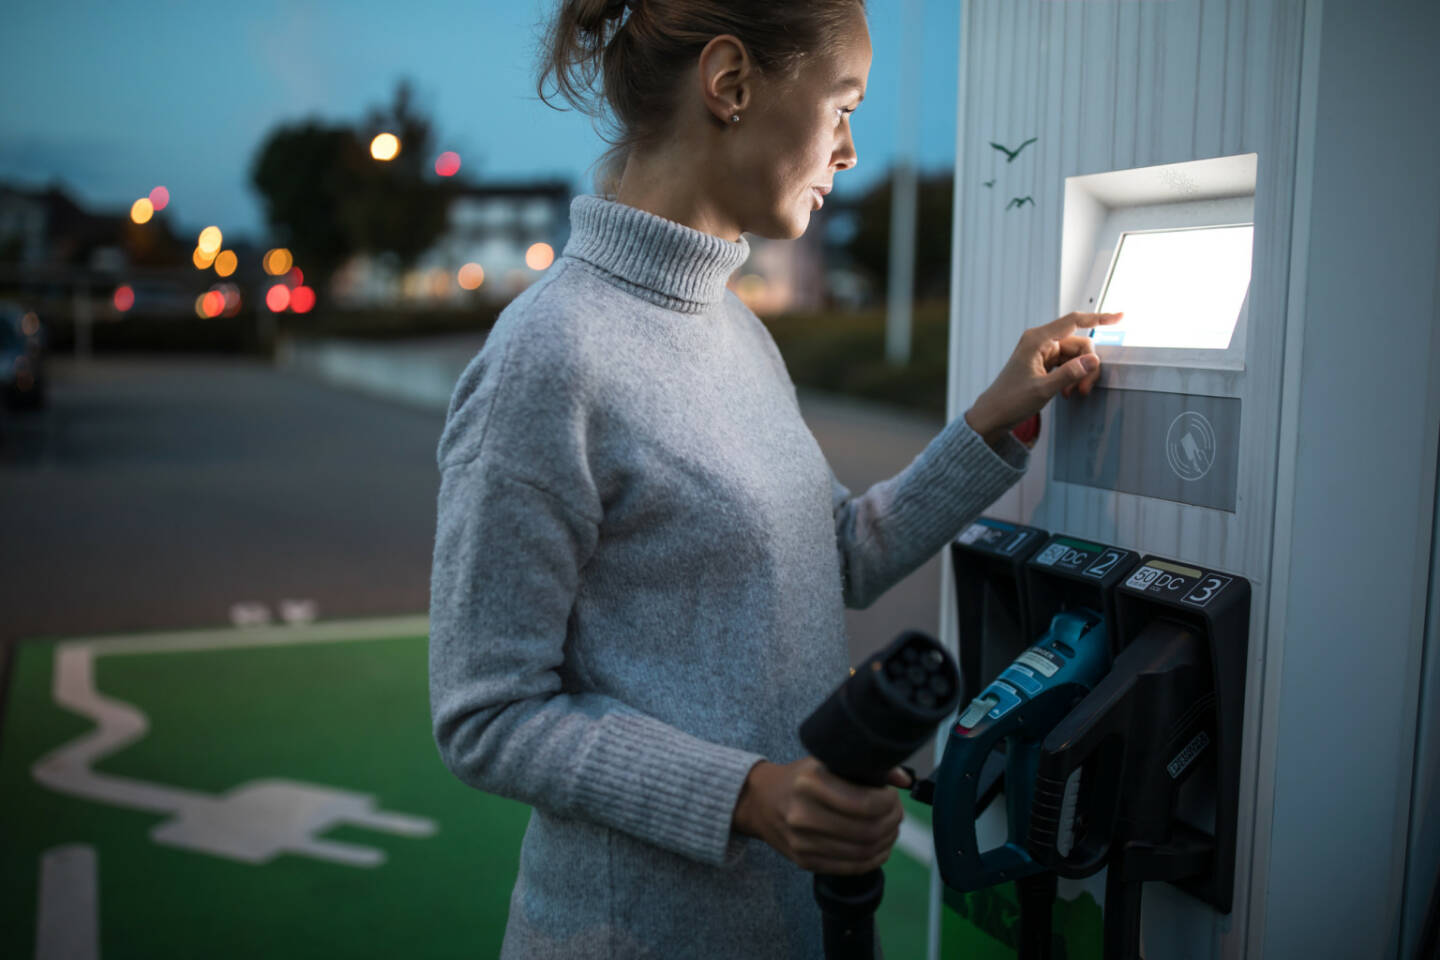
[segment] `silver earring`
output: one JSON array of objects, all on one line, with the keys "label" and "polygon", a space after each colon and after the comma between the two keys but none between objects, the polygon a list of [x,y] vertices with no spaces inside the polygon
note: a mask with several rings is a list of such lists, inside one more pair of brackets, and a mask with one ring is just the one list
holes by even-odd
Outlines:
[{"label": "silver earring", "polygon": [[740,122],[740,116],[737,114],[732,114],[730,121],[733,124]]}]

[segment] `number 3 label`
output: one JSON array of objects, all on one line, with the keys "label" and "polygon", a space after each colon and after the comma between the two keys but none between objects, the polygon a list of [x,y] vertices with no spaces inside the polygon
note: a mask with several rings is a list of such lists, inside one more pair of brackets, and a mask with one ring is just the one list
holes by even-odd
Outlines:
[{"label": "number 3 label", "polygon": [[1231,582],[1232,578],[1208,573],[1195,588],[1181,600],[1183,602],[1200,607],[1206,606],[1211,600]]}]

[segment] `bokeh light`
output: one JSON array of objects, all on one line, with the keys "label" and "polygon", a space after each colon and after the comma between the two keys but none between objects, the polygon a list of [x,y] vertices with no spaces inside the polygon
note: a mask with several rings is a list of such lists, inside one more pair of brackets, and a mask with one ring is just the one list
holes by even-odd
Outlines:
[{"label": "bokeh light", "polygon": [[436,267],[426,272],[430,295],[436,298],[442,298],[450,293],[452,281],[449,272],[443,268]]},{"label": "bokeh light", "polygon": [[194,305],[194,311],[197,317],[204,319],[206,318],[205,307],[205,300],[206,294],[202,293],[195,298]]},{"label": "bokeh light", "polygon": [[308,313],[315,306],[316,296],[312,288],[302,285],[290,290],[289,306],[292,311],[299,314]]},{"label": "bokeh light", "polygon": [[534,244],[528,248],[525,259],[528,267],[537,271],[547,269],[553,262],[555,257],[553,248],[549,244],[541,242]]},{"label": "bokeh light", "polygon": [[290,303],[291,295],[291,290],[281,282],[270,287],[266,293],[265,300],[267,307],[273,312],[279,313],[287,309]]},{"label": "bokeh light", "polygon": [[485,276],[483,268],[478,263],[468,262],[458,270],[457,280],[461,288],[465,290],[476,290],[483,284]]},{"label": "bokeh light", "polygon": [[121,285],[114,290],[113,299],[113,303],[116,310],[123,313],[128,311],[133,307],[135,299],[133,288],[128,285]]},{"label": "bokeh light", "polygon": [[163,186],[157,186],[149,192],[148,198],[155,212],[162,210],[167,206],[170,199],[170,195],[168,189]]},{"label": "bokeh light", "polygon": [[213,225],[205,227],[200,233],[197,246],[202,251],[213,258],[220,251],[223,241],[223,235],[218,227]]},{"label": "bokeh light", "polygon": [[203,295],[202,299],[203,315],[206,319],[218,317],[225,309],[225,295],[218,290],[211,290]]},{"label": "bokeh light", "polygon": [[290,269],[283,278],[283,282],[292,289],[304,284],[304,275],[302,270],[297,266]]},{"label": "bokeh light", "polygon": [[370,147],[371,154],[374,159],[381,161],[389,161],[395,158],[400,151],[401,145],[399,139],[393,134],[386,132],[377,135],[372,141]]},{"label": "bokeh light", "polygon": [[451,151],[447,151],[440,154],[435,163],[435,173],[442,177],[454,176],[459,170],[461,166],[461,159],[458,153]]},{"label": "bokeh light", "polygon": [[130,212],[130,217],[134,223],[139,224],[147,223],[154,215],[155,209],[151,201],[147,198],[140,198],[133,202]]},{"label": "bokeh light", "polygon": [[231,250],[223,250],[216,257],[214,263],[214,268],[217,274],[221,277],[227,277],[234,273],[238,264],[238,259],[235,253]]},{"label": "bokeh light", "polygon": [[31,311],[23,315],[22,320],[22,331],[26,337],[35,336],[39,331],[39,317],[35,312]]},{"label": "bokeh light", "polygon": [[224,297],[224,316],[233,317],[238,313],[243,301],[239,288],[232,283],[222,285],[218,288]]},{"label": "bokeh light", "polygon": [[204,270],[209,269],[215,260],[215,252],[211,251],[207,252],[198,246],[192,253],[192,262],[197,269]]},{"label": "bokeh light", "polygon": [[287,248],[274,248],[266,253],[263,263],[265,272],[273,276],[279,276],[288,272],[293,264],[293,256]]}]

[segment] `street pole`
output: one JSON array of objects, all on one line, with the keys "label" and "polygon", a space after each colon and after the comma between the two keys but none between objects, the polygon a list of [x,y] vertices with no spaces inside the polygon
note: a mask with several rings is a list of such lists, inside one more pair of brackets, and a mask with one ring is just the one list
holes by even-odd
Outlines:
[{"label": "street pole", "polygon": [[82,281],[74,287],[72,301],[72,319],[74,327],[75,345],[75,357],[78,363],[88,362],[91,354],[91,329],[93,321],[93,305],[90,299],[88,284]]},{"label": "street pole", "polygon": [[917,180],[915,158],[918,153],[918,112],[920,93],[920,65],[923,40],[923,0],[903,0],[905,24],[901,54],[899,121],[896,158],[892,178],[891,235],[886,332],[886,358],[889,365],[907,365],[910,359],[916,250],[917,202]]}]

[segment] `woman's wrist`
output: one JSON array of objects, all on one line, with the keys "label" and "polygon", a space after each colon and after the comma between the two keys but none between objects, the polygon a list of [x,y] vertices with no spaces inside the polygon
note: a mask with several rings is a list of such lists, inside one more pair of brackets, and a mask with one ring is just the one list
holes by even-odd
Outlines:
[{"label": "woman's wrist", "polygon": [[759,813],[761,807],[760,798],[768,778],[768,770],[776,765],[763,760],[756,763],[749,772],[740,792],[732,819],[733,828],[740,834],[757,838],[761,836]]},{"label": "woman's wrist", "polygon": [[964,414],[966,422],[974,432],[978,434],[987,445],[994,448],[1001,442],[1008,431],[1007,427],[994,425],[983,412],[977,412],[977,407],[973,407]]}]

